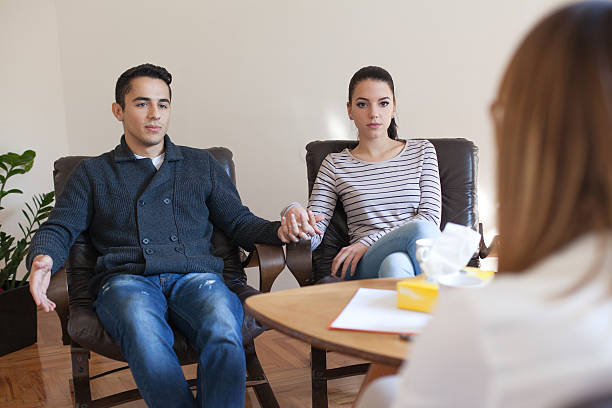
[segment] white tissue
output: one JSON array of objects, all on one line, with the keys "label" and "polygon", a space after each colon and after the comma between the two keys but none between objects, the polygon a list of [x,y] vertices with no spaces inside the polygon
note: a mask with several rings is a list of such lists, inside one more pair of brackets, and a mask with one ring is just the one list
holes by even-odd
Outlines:
[{"label": "white tissue", "polygon": [[458,272],[462,268],[467,265],[471,258],[477,250],[480,239],[480,235],[475,231],[468,227],[448,222],[441,235],[433,241],[426,256],[421,260],[420,265],[427,278],[436,281],[439,276]]}]

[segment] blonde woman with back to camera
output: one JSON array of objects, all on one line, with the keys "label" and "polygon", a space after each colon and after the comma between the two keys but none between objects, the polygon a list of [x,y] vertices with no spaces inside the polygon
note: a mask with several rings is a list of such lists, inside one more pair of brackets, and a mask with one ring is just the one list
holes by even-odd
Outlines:
[{"label": "blonde woman with back to camera", "polygon": [[408,362],[397,376],[384,377],[369,385],[357,407],[571,407],[593,398],[612,393],[612,4],[608,2],[586,2],[564,7],[546,17],[529,33],[515,53],[504,75],[492,110],[497,146],[500,249],[499,254],[499,274],[490,286],[478,291],[455,292],[442,297],[434,319],[415,343]]}]

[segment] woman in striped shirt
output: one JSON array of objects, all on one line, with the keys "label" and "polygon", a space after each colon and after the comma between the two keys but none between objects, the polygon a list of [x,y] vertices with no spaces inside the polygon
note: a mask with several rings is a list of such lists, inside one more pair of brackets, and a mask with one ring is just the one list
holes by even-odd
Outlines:
[{"label": "woman in striped shirt", "polygon": [[339,272],[343,279],[360,279],[396,276],[413,276],[421,272],[414,256],[415,242],[418,238],[435,237],[439,234],[441,207],[440,185],[436,153],[432,144],[425,140],[399,140],[395,118],[396,108],[393,80],[387,71],[379,67],[369,66],[361,69],[354,74],[349,85],[348,115],[358,129],[359,144],[352,150],[346,149],[339,153],[330,153],[320,167],[309,202],[307,212],[296,202],[284,210],[282,221],[286,235],[295,241],[301,231],[313,226],[311,233],[312,249],[319,245],[333,213],[337,200],[341,200],[347,215],[350,245],[343,248],[333,260],[331,274],[335,275]]}]

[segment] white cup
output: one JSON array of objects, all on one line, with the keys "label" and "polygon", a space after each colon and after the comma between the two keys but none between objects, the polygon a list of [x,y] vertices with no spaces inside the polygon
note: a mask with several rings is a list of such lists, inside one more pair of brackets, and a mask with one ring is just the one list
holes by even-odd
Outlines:
[{"label": "white cup", "polygon": [[420,238],[415,243],[415,255],[420,267],[422,272],[428,280],[432,281],[436,281],[437,274],[435,270],[431,270],[430,266],[426,262],[429,256],[430,251],[434,241],[434,239],[430,238]]}]

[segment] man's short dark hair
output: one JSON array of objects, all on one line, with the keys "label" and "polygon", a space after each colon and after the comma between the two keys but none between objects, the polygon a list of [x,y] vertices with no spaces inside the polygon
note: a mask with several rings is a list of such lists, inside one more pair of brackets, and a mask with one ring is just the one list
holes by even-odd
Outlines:
[{"label": "man's short dark hair", "polygon": [[125,96],[131,89],[131,79],[139,77],[149,77],[163,80],[168,85],[170,100],[172,93],[170,85],[172,81],[172,75],[163,67],[147,63],[126,70],[118,79],[116,84],[115,95],[116,102],[123,108],[125,108]]}]

